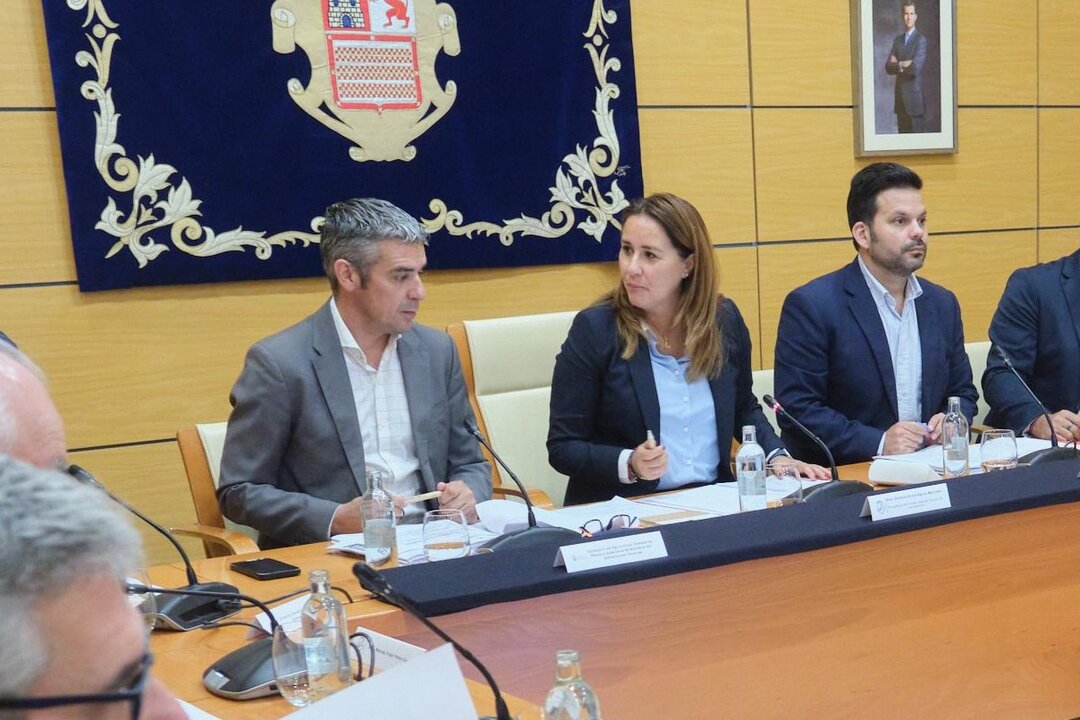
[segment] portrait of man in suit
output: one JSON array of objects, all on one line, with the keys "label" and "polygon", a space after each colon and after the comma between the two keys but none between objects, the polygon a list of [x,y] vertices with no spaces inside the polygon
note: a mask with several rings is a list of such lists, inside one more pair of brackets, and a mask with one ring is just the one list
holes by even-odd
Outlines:
[{"label": "portrait of man in suit", "polygon": [[899,133],[921,133],[926,131],[923,74],[926,70],[927,50],[927,38],[916,29],[917,14],[915,2],[904,2],[902,6],[902,16],[904,31],[894,39],[885,68],[887,74],[895,76],[894,109],[897,120],[897,125]]}]

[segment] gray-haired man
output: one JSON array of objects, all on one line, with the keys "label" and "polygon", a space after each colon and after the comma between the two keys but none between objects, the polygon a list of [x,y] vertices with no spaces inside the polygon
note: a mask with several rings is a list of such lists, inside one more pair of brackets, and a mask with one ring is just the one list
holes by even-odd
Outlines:
[{"label": "gray-haired man", "polygon": [[0,649],[0,718],[129,717],[133,720],[177,720],[187,717],[177,702],[159,681],[150,676],[147,628],[124,592],[124,581],[142,563],[139,536],[104,494],[56,471],[37,469],[0,454]]},{"label": "gray-haired man", "polygon": [[[462,509],[470,520],[475,520],[475,502],[491,497],[490,469],[465,424],[473,420],[457,355],[447,334],[413,323],[425,294],[421,276],[426,264],[427,233],[414,218],[388,202],[375,199],[354,199],[329,206],[321,232],[321,254],[334,297],[307,319],[252,346],[230,398],[233,405],[222,460],[219,499],[223,513],[236,522],[258,529],[261,548],[316,542],[334,534],[361,530],[358,496],[366,489],[365,468],[380,469],[390,480],[388,491],[402,497],[438,489],[440,507]],[[415,520],[422,506],[407,507],[405,520]]]}]

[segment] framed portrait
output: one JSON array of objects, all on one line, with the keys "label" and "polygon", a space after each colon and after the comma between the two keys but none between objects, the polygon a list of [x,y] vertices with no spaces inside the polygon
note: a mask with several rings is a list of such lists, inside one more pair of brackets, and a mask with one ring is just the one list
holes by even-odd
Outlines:
[{"label": "framed portrait", "polygon": [[851,0],[854,127],[856,156],[911,154],[955,153],[957,149],[956,47],[955,0]]}]

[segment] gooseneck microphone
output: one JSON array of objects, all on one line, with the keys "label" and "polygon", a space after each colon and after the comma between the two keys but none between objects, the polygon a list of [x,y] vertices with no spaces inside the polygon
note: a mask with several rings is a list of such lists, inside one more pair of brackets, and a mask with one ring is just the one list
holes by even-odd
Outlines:
[{"label": "gooseneck microphone", "polygon": [[536,520],[532,503],[524,485],[513,471],[501,458],[487,441],[473,422],[466,420],[465,425],[467,430],[492,456],[507,473],[520,491],[527,509],[528,527],[523,529],[504,534],[484,545],[494,551],[581,540],[580,534],[569,529],[556,527],[539,527]]},{"label": "gooseneck microphone", "polygon": [[[211,664],[202,674],[204,686],[212,693],[221,697],[234,700],[246,700],[278,694],[272,660],[272,637],[265,637],[240,647]],[[240,601],[249,602],[268,615],[272,632],[279,624],[270,608],[260,600],[237,592],[185,589],[174,590],[151,587],[135,583],[127,583],[128,592],[134,594],[170,595],[180,597],[192,597],[217,602],[232,608],[230,614],[240,610]]]},{"label": "gooseneck microphone", "polygon": [[188,555],[172,533],[111,492],[88,471],[77,465],[69,465],[66,472],[81,483],[95,487],[165,537],[178,552],[184,563],[188,583],[186,587],[170,593],[172,597],[158,604],[155,616],[155,628],[189,631],[216,622],[237,612],[240,607],[228,607],[220,601],[223,597],[237,597],[237,588],[230,584],[219,582],[199,583],[193,566]]},{"label": "gooseneck microphone", "polygon": [[831,451],[823,441],[789,413],[771,395],[765,394],[763,400],[776,414],[783,417],[789,421],[824,452],[829,462],[832,478],[830,482],[810,488],[804,495],[805,501],[820,497],[833,497],[861,493],[873,492],[873,487],[866,483],[855,481],[840,481],[838,469]]},{"label": "gooseneck microphone", "polygon": [[456,651],[477,668],[492,690],[494,697],[497,718],[483,717],[479,720],[512,720],[509,710],[494,678],[483,664],[469,651],[460,645],[431,621],[406,597],[394,590],[382,573],[361,561],[353,565],[353,572],[363,588],[385,601],[400,608],[413,616],[444,641],[450,643]]},{"label": "gooseneck microphone", "polygon": [[1030,464],[1047,461],[1073,459],[1080,457],[1080,452],[1074,447],[1059,447],[1057,435],[1053,427],[1052,415],[1048,409],[1029,386],[1014,366],[1007,354],[1001,347],[996,344],[992,346],[994,352],[1016,378],[1032,400],[1039,406],[1041,413],[1047,422],[1050,436],[1051,448],[1031,452],[1018,460]]}]

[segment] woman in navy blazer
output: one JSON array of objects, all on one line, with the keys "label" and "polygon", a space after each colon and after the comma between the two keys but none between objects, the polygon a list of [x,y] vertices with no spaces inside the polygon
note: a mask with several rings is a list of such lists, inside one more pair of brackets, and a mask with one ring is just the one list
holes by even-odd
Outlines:
[{"label": "woman in navy blazer", "polygon": [[780,464],[794,464],[805,476],[828,478],[825,468],[800,463],[787,456],[752,391],[750,334],[735,304],[716,293],[718,273],[708,233],[699,212],[686,201],[667,193],[634,201],[623,215],[619,282],[609,294],[577,315],[556,361],[552,384],[548,449],[551,467],[569,476],[565,505],[606,500],[614,495],[633,496],[691,484],[732,481],[729,453],[731,439],[741,440],[741,427],[754,425],[759,445]]}]

